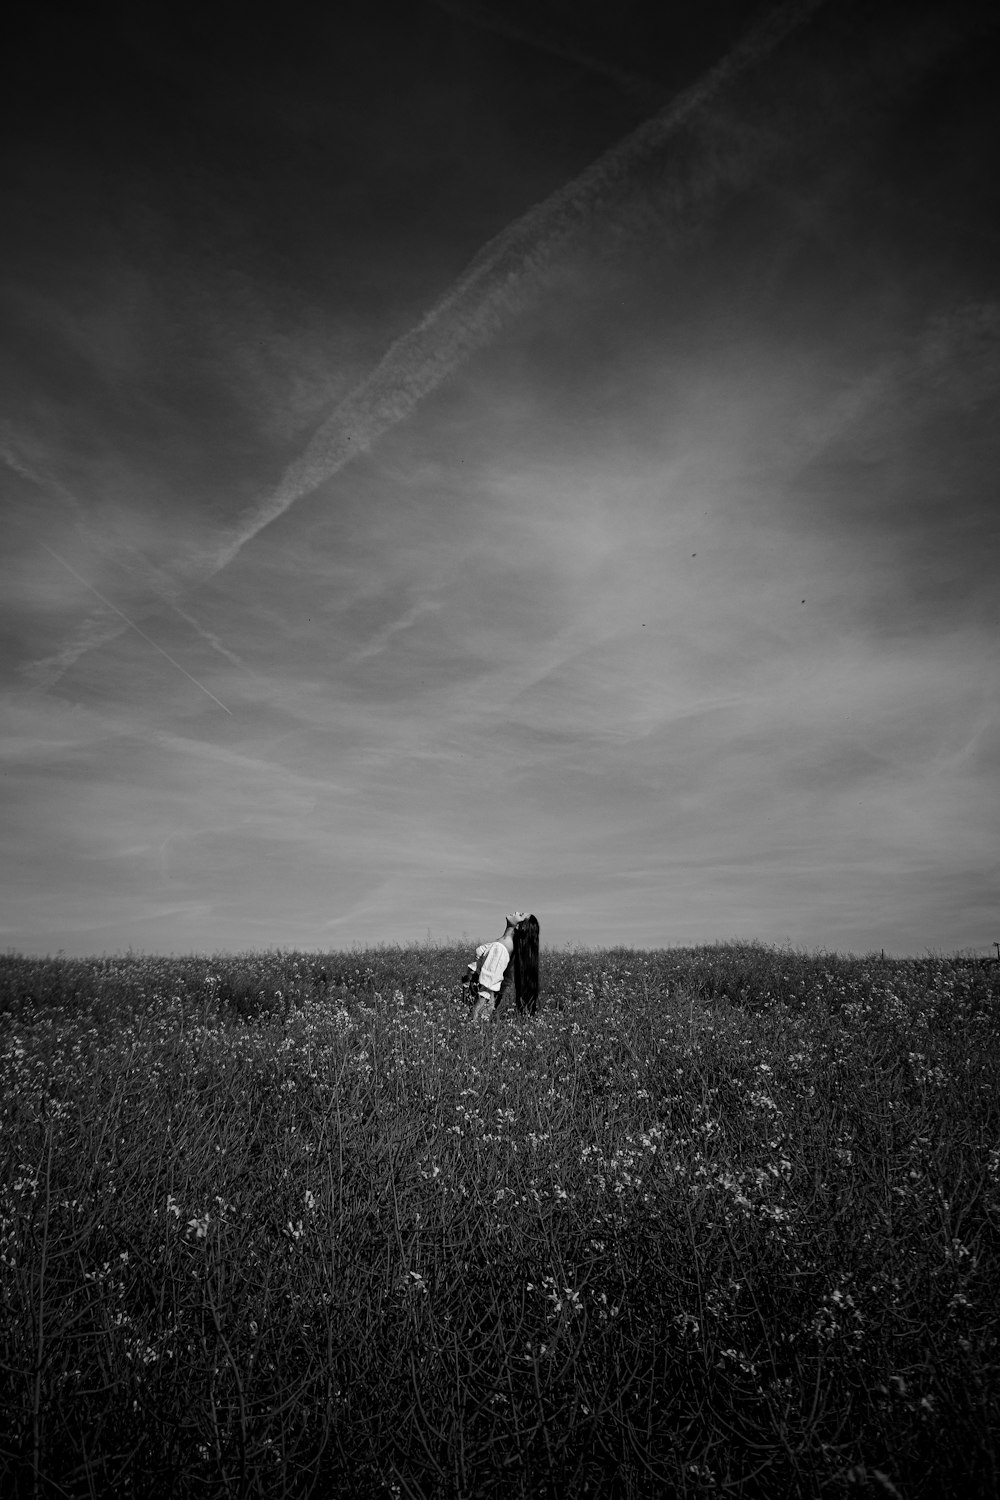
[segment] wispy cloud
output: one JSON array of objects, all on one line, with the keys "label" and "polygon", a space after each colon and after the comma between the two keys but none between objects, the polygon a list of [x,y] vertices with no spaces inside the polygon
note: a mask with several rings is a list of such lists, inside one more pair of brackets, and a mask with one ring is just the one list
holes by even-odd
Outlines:
[{"label": "wispy cloud", "polygon": [[[28,457],[24,436],[9,423],[0,424],[0,461],[26,481],[47,493],[57,496],[71,511],[75,519],[75,530],[88,549],[116,568],[147,597],[152,596],[186,623],[211,649],[241,671],[253,675],[245,662],[212,631],[206,628],[181,602],[184,586],[166,569],[154,565],[133,543],[95,527],[82,500],[38,457]],[[85,619],[55,653],[23,666],[22,675],[37,687],[50,688],[88,652],[111,642],[130,628],[145,633],[116,605],[103,595],[34,534],[33,542],[47,552],[100,600],[105,612]],[[177,668],[188,675],[161,647],[150,641]]]},{"label": "wispy cloud", "polygon": [[588,71],[608,79],[628,94],[649,101],[660,91],[651,79],[618,67],[608,59],[589,52],[565,33],[545,24],[536,10],[533,19],[535,23],[531,27],[520,25],[508,15],[491,7],[473,3],[469,0],[431,0],[439,8],[460,19],[511,40],[569,61]]},{"label": "wispy cloud", "polygon": [[[224,569],[257,534],[360,454],[366,453],[382,434],[409,416],[421,402],[524,307],[558,254],[566,250],[600,211],[609,206],[641,164],[656,157],[679,131],[692,125],[731,83],[763,60],[825,4],[827,0],[788,0],[771,12],[715,67],[583,172],[488,243],[465,272],[416,327],[393,343],[370,375],[338,405],[268,499],[245,516],[204,563],[209,574]],[[704,213],[723,185],[746,176],[749,157],[783,149],[777,137],[760,135],[752,144],[735,139],[728,157],[713,144],[686,186],[678,185],[676,206],[679,226],[686,212]]]},{"label": "wispy cloud", "polygon": [[402,615],[390,621],[373,635],[367,642],[350,653],[344,664],[353,667],[382,653],[395,636],[412,628],[418,620],[427,615],[440,612],[443,606],[440,600],[423,599],[418,601]]},{"label": "wispy cloud", "polygon": [[[172,608],[190,585],[208,579],[231,563],[249,542],[299,500],[371,448],[382,435],[411,416],[419,404],[533,299],[552,267],[595,222],[614,214],[628,194],[629,181],[682,131],[686,133],[685,163],[672,175],[668,166],[671,233],[678,242],[698,228],[723,190],[744,184],[773,157],[792,149],[785,130],[737,128],[714,121],[712,108],[740,76],[765,60],[796,28],[804,26],[826,0],[788,0],[771,12],[712,70],[565,186],[510,225],[485,246],[466,271],[415,328],[394,342],[370,374],[342,399],[268,498],[247,511],[233,527],[205,545],[192,535],[172,568],[173,581],[149,582],[159,596],[172,595]],[[74,640],[35,667],[36,678],[49,681],[107,635],[90,621]],[[871,376],[870,390],[850,398],[864,406],[899,374],[887,369]],[[186,609],[182,617],[235,666],[246,667],[212,632],[206,632]]]},{"label": "wispy cloud", "polygon": [[10,470],[37,487],[45,489],[55,495],[78,517],[84,517],[85,511],[76,495],[60,481],[40,454],[28,454],[23,434],[17,431],[11,422],[5,420],[0,423],[0,459]]},{"label": "wispy cloud", "polygon": [[118,607],[109,600],[95,587],[84,578],[64,559],[44,543],[40,543],[44,550],[51,556],[83,586],[89,590],[104,606],[118,616],[128,628],[133,630],[176,669],[229,715],[232,711],[160,645]]},{"label": "wispy cloud", "polygon": [[87,654],[117,639],[130,627],[109,613],[85,618],[55,652],[27,663],[21,669],[21,676],[36,689],[46,690],[51,688]]},{"label": "wispy cloud", "polygon": [[[602,211],[608,210],[637,168],[660,153],[677,132],[691,127],[718,96],[743,73],[765,59],[794,29],[804,24],[826,0],[788,0],[762,20],[720,63],[572,181],[515,222],[485,246],[466,271],[414,329],[393,343],[371,373],[340,402],[267,500],[245,514],[238,524],[205,552],[192,537],[169,573],[148,564],[134,548],[113,547],[106,537],[88,537],[102,552],[114,551],[116,563],[134,573],[144,589],[176,611],[214,650],[245,671],[245,664],[214,633],[204,629],[180,601],[186,589],[225,568],[259,532],[411,414],[421,402],[527,304],[554,262]],[[676,190],[674,208],[678,231],[686,214],[703,215],[718,190],[747,171],[748,143],[733,139],[728,158],[715,141],[706,148],[699,173]],[[23,669],[27,678],[40,686],[50,686],[92,649],[108,643],[128,627],[145,633],[116,605],[99,596],[117,619],[88,618],[57,651]],[[57,490],[82,523],[85,515],[77,498],[48,471],[41,472],[8,441],[2,455],[21,475]],[[378,654],[392,637],[426,610],[422,605],[411,621],[387,628],[355,660]],[[760,136],[753,149],[763,155],[776,149],[776,138]],[[191,675],[163,651],[177,669]]]},{"label": "wispy cloud", "polygon": [[943,405],[977,403],[994,397],[1000,382],[1000,305],[992,302],[964,301],[951,308],[937,311],[899,348],[805,421],[800,435],[804,449],[818,452],[891,406],[911,423],[916,419],[915,403],[922,410]]},{"label": "wispy cloud", "polygon": [[[55,895],[35,901],[32,914],[39,925],[39,944],[35,951],[52,951],[45,945],[44,930],[58,922],[60,930],[68,937],[86,937],[103,932],[112,934],[111,941],[112,946],[119,941],[117,927],[120,918],[109,914],[107,903],[103,901],[80,902],[89,909],[76,915],[68,915],[65,896]],[[129,918],[135,927],[146,926],[151,930],[162,929],[169,925],[180,927],[210,922],[213,912],[211,901],[151,901],[141,897],[124,902]],[[0,934],[10,937],[22,937],[25,927],[22,919],[9,925],[0,925]]]}]

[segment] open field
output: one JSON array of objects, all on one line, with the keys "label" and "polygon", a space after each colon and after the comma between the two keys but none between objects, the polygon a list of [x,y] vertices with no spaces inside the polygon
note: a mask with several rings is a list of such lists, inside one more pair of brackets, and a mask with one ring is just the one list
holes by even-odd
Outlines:
[{"label": "open field", "polygon": [[0,1478],[20,1495],[651,1496],[996,1496],[1000,1482],[1000,977],[996,966],[952,960],[880,961],[728,945],[698,950],[542,953],[539,1016],[521,1020],[509,1002],[492,1028],[470,1028],[458,986],[467,954],[461,947],[205,959],[3,960],[0,964]]}]

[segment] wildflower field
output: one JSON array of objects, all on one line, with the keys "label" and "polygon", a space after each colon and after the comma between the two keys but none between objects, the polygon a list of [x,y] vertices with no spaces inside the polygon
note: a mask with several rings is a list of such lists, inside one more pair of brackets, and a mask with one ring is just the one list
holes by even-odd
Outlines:
[{"label": "wildflower field", "polygon": [[459,984],[468,954],[459,946],[325,955],[277,953],[223,959],[0,960],[0,1479],[4,1493],[37,1496],[635,1497],[996,1496],[1000,1482],[1000,972],[970,960],[881,961],[727,945],[691,950],[542,953],[539,1015],[520,1019],[509,1001],[492,1027],[470,1027]]}]

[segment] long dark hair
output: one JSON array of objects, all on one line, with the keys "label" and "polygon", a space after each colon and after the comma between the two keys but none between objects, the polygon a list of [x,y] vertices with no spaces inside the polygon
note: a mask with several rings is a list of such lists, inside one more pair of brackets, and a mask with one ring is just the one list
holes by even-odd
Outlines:
[{"label": "long dark hair", "polygon": [[513,937],[513,955],[515,998],[517,1013],[535,1015],[539,990],[539,924],[535,915],[530,915],[515,925]]}]

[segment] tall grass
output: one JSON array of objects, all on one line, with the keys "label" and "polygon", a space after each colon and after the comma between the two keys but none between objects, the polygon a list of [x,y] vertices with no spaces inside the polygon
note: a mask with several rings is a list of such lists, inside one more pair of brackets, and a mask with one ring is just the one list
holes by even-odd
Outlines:
[{"label": "tall grass", "polygon": [[698,950],[543,953],[540,1014],[472,1029],[458,989],[466,956],[459,948],[221,959],[5,960],[0,966],[0,1460],[7,1491],[27,1496],[640,1496],[989,1495],[998,1494],[1000,1217],[1000,1010],[996,969],[952,960],[881,962],[730,945]]}]

